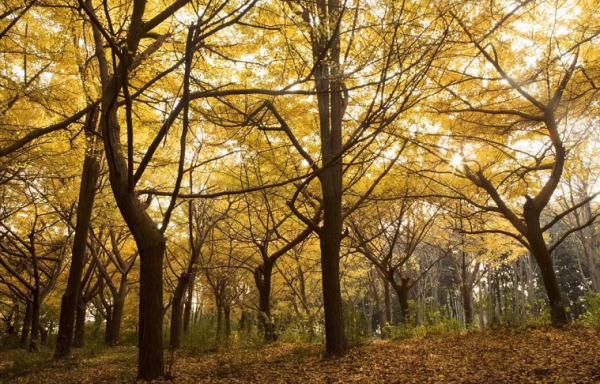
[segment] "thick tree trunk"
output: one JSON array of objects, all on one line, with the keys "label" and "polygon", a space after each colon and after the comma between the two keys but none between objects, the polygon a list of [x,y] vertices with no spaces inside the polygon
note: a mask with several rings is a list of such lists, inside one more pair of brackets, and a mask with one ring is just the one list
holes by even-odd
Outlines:
[{"label": "thick tree trunk", "polygon": [[107,318],[107,325],[105,341],[108,346],[115,346],[119,343],[122,320],[125,302],[127,295],[128,289],[127,276],[122,276],[118,292],[113,298],[113,304],[110,319],[110,323]]},{"label": "thick tree trunk", "polygon": [[[109,167],[111,184],[117,205],[133,236],[139,251],[140,259],[139,315],[138,346],[138,378],[145,380],[156,379],[164,375],[163,343],[163,259],[165,251],[165,238],[137,198],[135,193],[128,188],[126,165],[121,154],[116,155],[115,148],[121,147],[117,136],[119,131],[115,115],[103,111],[103,116],[110,115],[111,122],[106,122],[104,131],[106,152],[112,154],[113,167]],[[102,108],[111,108],[111,100],[104,100]]]},{"label": "thick tree trunk", "polygon": [[525,203],[523,211],[528,230],[527,237],[532,253],[539,267],[542,278],[548,299],[550,310],[552,325],[556,327],[562,327],[568,323],[568,319],[562,298],[557,278],[555,273],[551,256],[542,233],[539,218],[539,212],[534,206],[533,200],[529,199]]},{"label": "thick tree trunk", "polygon": [[29,345],[29,351],[34,352],[38,350],[39,345],[38,345],[40,321],[40,311],[41,299],[40,294],[39,287],[35,287],[33,295],[33,300],[31,308],[31,335]]},{"label": "thick tree trunk", "polygon": [[537,249],[532,249],[532,251],[537,260],[549,303],[552,325],[556,327],[562,327],[568,323],[568,319],[563,302],[562,297],[554,269],[551,257],[546,247],[544,246]]},{"label": "thick tree trunk", "polygon": [[400,307],[400,322],[405,325],[408,325],[410,320],[410,311],[408,301],[408,296],[411,286],[409,283],[411,279],[404,277],[400,277],[400,282],[393,280],[395,276],[390,275],[388,280],[390,284],[396,293]]},{"label": "thick tree trunk", "polygon": [[70,355],[70,349],[73,336],[75,317],[78,302],[81,291],[81,282],[85,264],[85,253],[90,223],[96,191],[96,186],[100,171],[95,134],[97,110],[95,107],[88,116],[85,127],[88,146],[86,150],[81,178],[75,233],[72,251],[72,256],[66,288],[62,298],[58,333],[54,358],[59,359]]},{"label": "thick tree trunk", "polygon": [[165,250],[165,242],[163,236],[152,223],[153,227],[151,232],[154,238],[150,237],[148,242],[139,240],[141,265],[140,283],[139,326],[139,341],[138,374],[139,378],[148,380],[160,377],[164,375],[163,346],[163,271],[163,257]]},{"label": "thick tree trunk", "polygon": [[467,328],[471,327],[473,320],[473,307],[472,292],[472,288],[468,283],[463,283],[461,286],[462,299],[463,303],[463,307],[465,319],[465,324]]},{"label": "thick tree trunk", "polygon": [[276,340],[275,328],[271,313],[271,303],[270,298],[271,294],[272,274],[272,264],[268,263],[264,263],[255,269],[254,274],[255,283],[259,294],[259,315],[260,323],[263,333],[263,338],[265,343],[270,343]]},{"label": "thick tree trunk", "polygon": [[385,309],[384,307],[385,315],[385,322],[388,324],[392,324],[392,307],[390,297],[390,293],[389,284],[390,283],[385,280],[383,281],[384,291],[384,303]]},{"label": "thick tree trunk", "polygon": [[397,286],[396,291],[400,308],[400,320],[403,325],[409,325],[410,317],[410,312],[408,300],[408,294],[409,290],[408,286],[404,285],[399,285],[401,286]]},{"label": "thick tree trunk", "polygon": [[73,336],[72,347],[80,348],[84,346],[85,342],[85,327],[86,313],[87,303],[81,300],[80,299],[77,308],[75,323],[74,335]]},{"label": "thick tree trunk", "polygon": [[[324,224],[322,236],[320,236],[323,296],[323,301],[325,317],[326,353],[329,356],[338,356],[344,354],[346,350],[346,342],[344,330],[343,309],[341,293],[339,269],[339,255],[341,236],[341,217],[335,212],[330,212],[325,208]],[[326,208],[329,200],[325,199],[325,206]],[[328,218],[331,223],[328,226]]]},{"label": "thick tree trunk", "polygon": [[347,348],[344,327],[342,298],[341,294],[339,261],[343,222],[342,213],[342,149],[342,120],[344,113],[340,67],[340,43],[337,17],[340,13],[341,8],[339,0],[318,0],[317,4],[318,18],[325,20],[316,33],[316,39],[313,43],[313,57],[315,61],[315,76],[318,106],[323,170],[319,176],[323,201],[323,225],[319,235],[321,255],[322,286],[325,323],[326,355],[331,357],[344,354]]},{"label": "thick tree trunk", "polygon": [[21,331],[20,344],[21,348],[27,348],[31,329],[32,315],[32,304],[29,302],[26,303],[26,308],[24,317]]}]

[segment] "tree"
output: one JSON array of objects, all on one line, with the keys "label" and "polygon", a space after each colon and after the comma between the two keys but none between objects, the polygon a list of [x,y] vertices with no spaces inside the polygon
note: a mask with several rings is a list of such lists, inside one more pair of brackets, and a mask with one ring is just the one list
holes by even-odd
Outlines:
[{"label": "tree", "polygon": [[[178,64],[184,63],[183,90],[182,101],[172,110],[149,147],[144,151],[138,167],[134,170],[134,123],[132,111],[133,100],[129,92],[132,71],[162,46],[167,35],[161,35],[150,45],[140,52],[142,40],[155,36],[152,31],[190,1],[186,0],[176,1],[151,18],[144,21],[147,12],[145,0],[134,1],[129,21],[124,36],[124,46],[119,46],[114,42],[120,36],[113,36],[118,28],[109,17],[107,28],[101,24],[91,2],[79,3],[89,18],[93,33],[101,87],[101,115],[100,122],[111,187],[118,207],[133,236],[139,250],[140,264],[139,344],[138,375],[140,379],[153,379],[163,376],[164,372],[162,344],[163,304],[163,262],[166,241],[165,234],[181,185],[184,170],[186,139],[189,128],[189,113],[191,97],[190,82],[193,54],[207,37],[236,22],[251,8],[254,2],[242,3],[241,7],[234,7],[230,14],[220,17],[221,7],[217,5],[206,10],[206,15],[198,17],[199,23],[188,28],[185,46],[185,57]],[[175,185],[160,228],[146,210],[147,206],[140,200],[135,188],[153,157],[159,144],[174,123],[180,113],[183,113],[179,157]],[[118,110],[125,105],[126,142],[123,146]],[[108,56],[103,48],[105,44],[109,45],[112,56]],[[114,102],[120,99],[121,90],[123,94],[122,102]],[[171,67],[166,73],[174,71],[176,67]],[[109,57],[114,61],[111,67]]]},{"label": "tree", "polygon": [[84,127],[87,147],[85,154],[82,172],[74,240],[68,280],[61,304],[61,310],[55,354],[55,358],[62,358],[69,355],[74,331],[76,313],[80,298],[82,278],[85,266],[85,254],[89,229],[91,220],[98,179],[100,175],[100,148],[99,141],[96,136],[98,109],[92,109],[88,114]]},{"label": "tree", "polygon": [[[433,240],[431,233],[432,228],[435,222],[439,217],[439,208],[431,206],[427,203],[406,198],[394,204],[386,203],[385,208],[374,202],[370,216],[378,217],[378,221],[370,223],[364,223],[355,218],[350,220],[352,247],[371,262],[385,281],[395,292],[401,308],[401,323],[409,324],[409,310],[408,297],[410,289],[421,280],[440,259],[446,256],[453,250],[449,243],[447,249],[436,252],[441,248],[439,239]],[[418,265],[415,260],[420,252],[431,253],[440,253],[431,264],[422,266]],[[364,216],[364,211],[360,210],[356,212]]]},{"label": "tree", "polygon": [[[216,205],[206,201],[197,202],[189,200],[188,203],[188,216],[189,258],[184,266],[183,272],[178,277],[172,300],[171,309],[170,348],[173,350],[179,348],[181,344],[181,337],[184,329],[189,323],[191,308],[191,303],[197,271],[200,266],[201,256],[205,243],[215,228],[221,221],[225,219],[231,207],[231,201],[220,213]],[[184,307],[184,295],[186,299]],[[190,187],[192,183],[190,179]]]},{"label": "tree", "polygon": [[29,218],[13,217],[12,222],[5,220],[0,223],[0,266],[3,272],[0,276],[0,282],[25,303],[26,308],[21,335],[21,344],[24,348],[28,344],[29,351],[33,352],[38,350],[41,324],[40,319],[42,303],[54,287],[60,273],[66,250],[68,246],[68,237],[56,237],[55,226],[61,225],[62,217],[38,199],[36,191],[30,187],[25,189],[29,194],[31,200],[27,206],[23,208],[20,215]]},{"label": "tree", "polygon": [[[531,252],[540,268],[554,325],[563,326],[568,320],[550,254],[571,231],[552,244],[547,243],[544,233],[575,209],[577,205],[557,214],[547,222],[542,222],[542,216],[560,182],[568,152],[565,141],[565,123],[585,109],[595,90],[586,79],[580,63],[590,37],[584,32],[568,42],[543,45],[556,38],[557,25],[544,23],[531,43],[540,48],[547,60],[536,59],[532,65],[521,66],[518,71],[511,69],[516,66],[518,50],[501,42],[502,32],[520,35],[517,18],[543,19],[542,13],[561,11],[546,4],[536,5],[527,1],[509,10],[499,2],[486,9],[482,8],[477,20],[469,20],[460,8],[448,12],[457,28],[456,36],[464,39],[458,45],[464,55],[466,47],[471,47],[473,64],[447,70],[450,79],[441,81],[441,86],[449,96],[438,110],[458,118],[457,123],[448,123],[461,154],[455,174],[468,180],[480,191],[485,193],[485,199],[468,197],[454,184],[451,189],[479,210],[503,217],[515,233],[499,227],[467,232],[472,234],[502,233],[515,239]],[[540,145],[534,148],[522,149],[527,140],[536,140]],[[490,25],[492,19],[500,21]],[[477,83],[484,88],[474,88]]]},{"label": "tree", "polygon": [[[253,195],[244,195],[242,210],[247,214],[238,221],[242,227],[238,240],[247,242],[257,250],[259,256],[258,260],[248,260],[247,266],[251,269],[259,297],[258,303],[259,317],[265,343],[276,341],[275,326],[271,312],[271,302],[272,282],[274,270],[279,259],[304,242],[312,234],[313,229],[295,218],[293,214],[285,205],[285,196],[279,196],[286,191],[271,191],[263,190]],[[255,177],[263,184],[260,167],[254,167]],[[312,221],[318,222],[322,210],[318,207]]]}]

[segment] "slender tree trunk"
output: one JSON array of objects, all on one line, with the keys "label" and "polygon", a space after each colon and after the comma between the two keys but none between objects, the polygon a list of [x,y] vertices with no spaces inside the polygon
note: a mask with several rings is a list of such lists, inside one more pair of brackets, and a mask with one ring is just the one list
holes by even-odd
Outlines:
[{"label": "slender tree trunk", "polygon": [[226,305],[223,307],[225,327],[224,330],[225,339],[228,341],[231,335],[231,309],[230,305]]},{"label": "slender tree trunk", "polygon": [[59,359],[70,355],[70,349],[73,336],[75,317],[78,302],[81,291],[81,282],[85,264],[85,253],[90,223],[96,191],[96,187],[100,171],[100,166],[98,158],[98,147],[94,133],[96,129],[97,111],[95,107],[89,114],[85,126],[87,146],[81,178],[75,233],[72,251],[72,256],[66,288],[62,298],[58,333],[54,358]]},{"label": "slender tree trunk", "polygon": [[170,339],[170,348],[173,350],[179,348],[181,344],[182,328],[183,304],[184,296],[187,291],[187,287],[189,283],[190,277],[189,273],[183,272],[179,278],[173,296],[171,307]]},{"label": "slender tree trunk", "polygon": [[490,270],[490,277],[489,290],[491,310],[491,318],[490,325],[492,328],[500,325],[500,318],[498,312],[498,306],[497,289],[498,291],[497,282],[497,275],[495,270]]},{"label": "slender tree trunk", "polygon": [[216,309],[216,315],[217,319],[216,328],[216,345],[219,346],[222,340],[223,332],[223,307],[219,304],[217,304]]},{"label": "slender tree trunk", "polygon": [[73,339],[72,343],[72,347],[80,348],[84,346],[85,342],[85,328],[86,312],[87,304],[83,300],[79,300],[77,308],[75,323],[75,327]]}]

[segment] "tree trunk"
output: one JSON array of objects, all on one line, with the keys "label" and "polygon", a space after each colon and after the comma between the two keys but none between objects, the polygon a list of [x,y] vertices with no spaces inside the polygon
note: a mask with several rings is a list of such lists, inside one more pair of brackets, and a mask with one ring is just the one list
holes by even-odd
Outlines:
[{"label": "tree trunk", "polygon": [[217,319],[216,328],[216,345],[219,346],[222,340],[223,330],[223,307],[219,304],[217,304],[216,309],[216,315]]},{"label": "tree trunk", "polygon": [[385,309],[384,307],[385,315],[385,322],[388,324],[392,324],[392,307],[390,297],[389,281],[388,283],[384,278],[383,282],[384,290],[384,303]]},{"label": "tree trunk", "polygon": [[187,291],[187,286],[191,277],[188,272],[183,272],[179,277],[173,296],[171,307],[170,339],[170,347],[172,350],[180,348],[181,343],[182,330],[183,302],[184,296]]},{"label": "tree trunk", "polygon": [[90,223],[96,191],[96,187],[100,171],[100,166],[98,158],[98,151],[94,134],[96,127],[97,109],[95,108],[89,113],[85,127],[87,145],[80,185],[75,234],[72,251],[72,256],[66,288],[62,298],[58,333],[54,358],[59,359],[70,355],[70,349],[73,336],[75,317],[78,302],[81,291],[81,282],[85,264],[85,253]]},{"label": "tree trunk", "polygon": [[72,343],[72,347],[80,348],[84,346],[85,342],[85,331],[86,309],[87,305],[84,301],[80,300],[79,301],[77,308],[75,323],[75,327],[73,339]]},{"label": "tree trunk", "polygon": [[115,346],[119,343],[122,320],[125,302],[128,290],[127,275],[122,275],[118,293],[113,298],[113,304],[109,323],[107,318],[106,344],[110,346]]},{"label": "tree trunk", "polygon": [[499,306],[497,292],[499,290],[497,280],[497,274],[495,270],[490,270],[491,277],[490,275],[491,280],[489,284],[489,289],[491,309],[491,317],[490,326],[493,328],[499,326],[501,322],[498,309],[498,304]]},{"label": "tree trunk", "polygon": [[104,341],[105,345],[110,345],[109,338],[109,336],[111,332],[113,317],[113,307],[114,306],[110,305],[109,306],[105,306],[106,313],[105,326]]},{"label": "tree trunk", "polygon": [[550,310],[552,325],[556,327],[561,327],[567,324],[568,320],[557,279],[554,269],[552,259],[541,230],[539,219],[539,212],[534,206],[533,200],[528,199],[524,206],[524,217],[527,224],[527,238],[533,255],[539,267],[542,278],[548,299]]},{"label": "tree trunk", "polygon": [[192,311],[193,297],[194,292],[195,274],[192,274],[188,287],[184,308],[183,321],[183,333],[186,334],[189,332]]},{"label": "tree trunk", "polygon": [[225,327],[224,331],[225,339],[228,341],[231,335],[231,309],[230,305],[226,305],[223,307],[224,317]]},{"label": "tree trunk", "polygon": [[150,233],[155,236],[151,241],[139,241],[141,266],[140,280],[139,329],[139,340],[138,375],[140,379],[150,380],[163,376],[164,372],[163,349],[163,276],[163,257],[165,250],[165,244],[164,237],[153,224]]},{"label": "tree trunk", "polygon": [[137,51],[142,29],[142,20],[146,3],[142,2],[134,2],[133,16],[127,38],[127,49],[128,60],[120,61],[114,73],[110,73],[108,61],[103,49],[104,43],[101,31],[94,26],[93,31],[96,55],[102,84],[101,117],[102,136],[109,172],[109,178],[115,201],[135,241],[140,257],[140,268],[138,349],[138,379],[147,380],[156,379],[164,375],[163,343],[163,261],[166,241],[163,234],[146,210],[146,206],[138,200],[133,178],[133,165],[129,165],[123,152],[117,102],[121,88],[120,77]]},{"label": "tree trunk", "polygon": [[49,332],[48,329],[45,328],[41,326],[39,327],[40,339],[40,344],[43,346],[47,346],[48,344],[48,336]]},{"label": "tree trunk", "polygon": [[465,319],[465,324],[467,328],[471,328],[473,321],[473,308],[472,291],[472,287],[467,283],[463,283],[461,286],[462,299],[463,303],[463,307]]},{"label": "tree trunk", "polygon": [[36,286],[34,290],[33,296],[33,300],[31,310],[31,335],[29,345],[29,351],[34,352],[38,350],[38,344],[40,321],[40,304],[41,299],[40,295],[39,286]]},{"label": "tree trunk", "polygon": [[[347,349],[344,329],[343,310],[340,282],[339,256],[342,233],[341,198],[341,161],[337,160],[335,164],[326,169],[323,173],[321,179],[323,194],[324,219],[322,230],[319,237],[320,241],[323,296],[323,301],[325,321],[326,353],[329,357],[343,355]],[[326,160],[332,161],[332,156],[328,156]]]},{"label": "tree trunk", "polygon": [[259,294],[259,312],[260,325],[263,331],[263,338],[265,343],[270,343],[275,341],[276,337],[274,323],[271,314],[271,302],[270,302],[272,278],[272,264],[268,263],[264,263],[255,269],[254,274],[255,283]]},{"label": "tree trunk", "polygon": [[325,333],[326,355],[330,357],[344,354],[347,347],[344,329],[343,308],[340,284],[339,258],[343,224],[342,213],[342,149],[342,120],[344,112],[342,90],[342,81],[339,68],[340,58],[340,44],[338,18],[341,9],[339,0],[319,0],[317,4],[318,18],[324,20],[323,27],[316,32],[317,38],[313,43],[313,57],[316,61],[315,66],[315,79],[316,83],[323,169],[319,177],[323,201],[323,225],[319,235],[321,255],[322,286],[325,323]]},{"label": "tree trunk", "polygon": [[[339,255],[341,235],[341,225],[336,224],[331,229],[326,223],[323,228],[323,234],[320,238],[323,294],[323,300],[325,319],[326,354],[330,357],[343,355],[346,350],[346,342],[344,329],[343,310],[340,282],[339,269]],[[328,215],[341,219],[337,214],[329,215],[325,207],[325,222],[327,222]],[[325,199],[325,206],[327,206],[327,199]]]},{"label": "tree trunk", "polygon": [[24,317],[21,331],[20,344],[21,348],[26,348],[28,344],[31,329],[32,315],[32,304],[29,302],[26,303],[26,308]]},{"label": "tree trunk", "polygon": [[401,312],[400,311],[401,316],[400,320],[402,324],[406,326],[409,325],[410,317],[410,311],[408,301],[408,297],[409,287],[404,284],[397,286],[396,291]]}]

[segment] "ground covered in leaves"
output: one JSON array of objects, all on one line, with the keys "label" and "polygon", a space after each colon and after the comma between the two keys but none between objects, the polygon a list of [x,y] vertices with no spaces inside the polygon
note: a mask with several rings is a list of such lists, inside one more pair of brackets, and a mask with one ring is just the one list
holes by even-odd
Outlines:
[{"label": "ground covered in leaves", "polygon": [[[280,344],[254,349],[242,349],[201,354],[181,353],[175,358],[173,383],[600,383],[600,331],[588,329],[553,330],[548,328],[523,331],[476,332],[462,335],[448,335],[390,341],[372,340],[352,349],[345,357],[332,360],[321,359],[322,348],[317,345]],[[62,384],[81,383],[131,383],[136,379],[135,347],[120,347],[112,350],[77,356],[67,363],[51,362],[51,352],[42,353],[33,358],[21,351],[0,353],[0,379],[8,383],[58,383]]]}]

